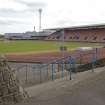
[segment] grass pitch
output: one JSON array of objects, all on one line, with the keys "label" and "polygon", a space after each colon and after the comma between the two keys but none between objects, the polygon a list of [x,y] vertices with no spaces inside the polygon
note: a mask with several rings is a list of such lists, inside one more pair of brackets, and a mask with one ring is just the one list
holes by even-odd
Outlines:
[{"label": "grass pitch", "polygon": [[[41,52],[39,53],[47,52],[51,52],[60,51],[59,49],[61,45],[62,47],[62,42],[50,41],[34,41],[36,40],[31,41],[27,40],[29,41],[0,41],[0,54],[4,54],[15,53],[37,53]],[[102,44],[94,43],[88,43],[72,42],[64,42],[64,46],[67,46],[68,51],[69,50],[73,50],[79,47],[87,47],[85,46],[90,47],[97,47],[102,46]]]}]

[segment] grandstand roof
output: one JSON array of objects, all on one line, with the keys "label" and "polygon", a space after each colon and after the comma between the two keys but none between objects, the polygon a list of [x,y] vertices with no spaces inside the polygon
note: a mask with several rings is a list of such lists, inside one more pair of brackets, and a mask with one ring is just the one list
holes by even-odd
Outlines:
[{"label": "grandstand roof", "polygon": [[48,29],[46,30],[56,30],[56,31],[60,30],[64,30],[64,29],[68,30],[72,30],[85,29],[98,29],[105,28],[105,23],[103,24],[97,24],[85,25],[77,26],[65,27],[54,28]]}]

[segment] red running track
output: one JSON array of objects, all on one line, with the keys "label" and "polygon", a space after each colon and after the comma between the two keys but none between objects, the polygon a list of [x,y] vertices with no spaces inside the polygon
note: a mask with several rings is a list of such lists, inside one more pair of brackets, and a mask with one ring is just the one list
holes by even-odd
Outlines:
[{"label": "red running track", "polygon": [[[24,54],[26,55],[22,54],[21,55],[19,54],[20,55],[14,54],[10,55],[6,55],[6,59],[7,57],[8,61],[15,62],[32,63],[46,63],[53,62],[55,60],[62,59],[63,54],[64,56],[65,57],[71,56],[74,57],[76,60],[76,62],[79,62],[81,59],[82,63],[88,63],[92,62],[94,55],[93,57],[93,52],[94,54],[95,50],[85,51],[80,51],[74,50],[76,51],[68,52],[64,52],[64,54],[60,53],[62,52],[51,52],[47,53],[35,54]],[[97,59],[101,59],[105,58],[105,48],[98,48],[97,51]]]}]

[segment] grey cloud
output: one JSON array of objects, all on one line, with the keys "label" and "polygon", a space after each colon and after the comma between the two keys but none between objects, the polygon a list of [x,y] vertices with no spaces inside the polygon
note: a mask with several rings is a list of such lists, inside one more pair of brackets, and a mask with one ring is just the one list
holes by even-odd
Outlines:
[{"label": "grey cloud", "polygon": [[71,24],[71,25],[75,24],[75,22],[71,20],[67,19],[66,20],[64,19],[65,20],[61,19],[63,20],[58,20],[57,19],[56,24],[60,26],[65,26],[63,25],[68,26]]},{"label": "grey cloud", "polygon": [[0,9],[0,16],[4,17],[4,18],[8,17],[17,18],[18,17],[19,18],[23,18],[29,16],[31,16],[33,13],[31,9],[31,12],[26,10],[21,11],[17,11],[12,9]]},{"label": "grey cloud", "polygon": [[9,20],[3,19],[5,20],[0,19],[0,26],[3,25],[10,25],[21,24],[19,25],[24,24],[25,24],[27,23],[19,21],[13,20]]},{"label": "grey cloud", "polygon": [[33,2],[35,1],[31,2],[27,2],[23,0],[15,0],[15,2],[25,5],[26,5],[27,8],[23,10],[19,11],[15,9],[11,8],[6,9],[8,8],[0,8],[0,16],[1,16],[4,17],[2,16],[7,17],[19,17],[24,18],[22,17],[30,16],[36,11],[40,8],[44,8],[48,5],[44,2],[38,1]]},{"label": "grey cloud", "polygon": [[4,21],[0,20],[0,26],[11,25],[11,23],[9,22]]},{"label": "grey cloud", "polygon": [[16,2],[26,5],[28,8],[26,8],[30,11],[37,10],[39,8],[45,8],[47,5],[47,3],[39,1],[33,2],[28,2],[21,0],[16,0]]},{"label": "grey cloud", "polygon": [[0,9],[0,14],[3,18],[4,15],[4,17],[8,16],[9,17],[18,13],[19,12],[12,9]]},{"label": "grey cloud", "polygon": [[22,0],[16,0],[14,1],[27,6],[27,8],[23,10],[19,11],[12,8],[13,9],[7,8],[9,9],[4,8],[2,9],[1,7],[0,11],[0,15],[3,16],[13,16],[13,17],[21,15],[22,17],[22,14],[26,14],[29,13],[30,15],[30,13],[35,11],[39,9],[40,8],[44,8],[48,5],[46,3],[37,1],[38,2],[26,2]]},{"label": "grey cloud", "polygon": [[24,10],[22,11],[17,11],[13,9],[8,9],[4,8],[6,9],[0,9],[0,15],[3,16],[8,16],[18,14],[22,12],[24,12]]},{"label": "grey cloud", "polygon": [[39,1],[35,2],[27,2],[20,0],[16,1],[22,4],[24,4],[29,7],[45,7],[46,5],[46,3],[42,2],[37,2]]}]

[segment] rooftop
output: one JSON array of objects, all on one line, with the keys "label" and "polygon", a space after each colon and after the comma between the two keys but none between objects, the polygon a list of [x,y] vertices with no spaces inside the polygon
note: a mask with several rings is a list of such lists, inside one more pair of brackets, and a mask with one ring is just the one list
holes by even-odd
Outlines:
[{"label": "rooftop", "polygon": [[60,27],[48,29],[45,30],[56,30],[56,31],[60,30],[64,30],[64,29],[68,30],[72,30],[85,29],[100,29],[98,28],[102,29],[100,28],[105,28],[105,23],[103,24],[98,24],[84,25],[76,26],[64,27]]}]

